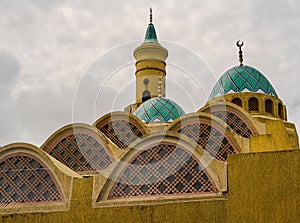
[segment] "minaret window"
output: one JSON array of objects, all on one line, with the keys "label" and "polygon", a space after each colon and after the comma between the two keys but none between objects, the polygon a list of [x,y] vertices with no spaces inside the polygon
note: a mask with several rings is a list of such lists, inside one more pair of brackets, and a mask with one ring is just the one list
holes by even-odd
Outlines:
[{"label": "minaret window", "polygon": [[149,84],[149,80],[147,78],[143,80],[143,82],[146,86],[147,85]]},{"label": "minaret window", "polygon": [[253,97],[249,99],[248,103],[249,111],[259,111],[259,106],[258,99]]},{"label": "minaret window", "polygon": [[234,100],[233,98],[231,102],[241,107],[242,107],[242,100],[239,98],[234,98]]},{"label": "minaret window", "polygon": [[144,102],[152,98],[151,97],[150,91],[146,90],[144,92],[143,90],[142,97],[142,102]]}]

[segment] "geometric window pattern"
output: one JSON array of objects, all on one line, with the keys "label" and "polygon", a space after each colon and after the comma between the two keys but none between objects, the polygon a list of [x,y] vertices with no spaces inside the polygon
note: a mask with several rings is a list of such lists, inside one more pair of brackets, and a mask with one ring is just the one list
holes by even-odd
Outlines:
[{"label": "geometric window pattern", "polygon": [[116,199],[120,198],[133,197],[173,195],[204,193],[215,193],[218,191],[209,178],[207,172],[202,167],[197,159],[189,152],[181,148],[177,145],[161,142],[161,143],[150,147],[139,152],[125,168],[115,182],[109,195],[109,199]]},{"label": "geometric window pattern", "polygon": [[217,117],[227,123],[235,132],[243,137],[250,138],[250,135],[254,134],[252,132],[244,121],[239,117],[235,114],[231,112],[225,111],[215,111],[211,113],[211,114]]},{"label": "geometric window pattern", "polygon": [[139,128],[135,125],[133,123],[129,122],[126,120],[110,120],[110,121],[101,127],[100,130],[102,132],[113,142],[120,148],[122,149],[126,149],[129,145],[130,143],[134,141],[138,138],[143,136],[143,134]]},{"label": "geometric window pattern", "polygon": [[181,127],[177,132],[185,135],[192,139],[212,156],[216,158],[217,160],[222,161],[226,161],[228,156],[228,154],[234,154],[236,153],[233,147],[230,143],[228,139],[219,131],[215,128],[209,125],[201,123],[193,123],[185,126],[181,126]]},{"label": "geometric window pattern", "polygon": [[253,97],[249,99],[248,103],[249,111],[259,111],[259,108],[258,99]]},{"label": "geometric window pattern", "polygon": [[19,155],[0,160],[0,169],[1,173],[0,178],[0,205],[12,205],[18,203],[41,202],[52,202],[63,201],[62,196],[58,189],[58,185],[51,175],[46,167],[38,161],[32,158],[25,155]]},{"label": "geometric window pattern", "polygon": [[87,172],[103,170],[104,169],[111,164],[113,159],[106,150],[104,146],[97,140],[93,137],[89,135],[85,134],[73,134],[75,135],[70,135],[63,139],[53,147],[50,151],[50,155],[64,164],[73,170],[77,172]]}]

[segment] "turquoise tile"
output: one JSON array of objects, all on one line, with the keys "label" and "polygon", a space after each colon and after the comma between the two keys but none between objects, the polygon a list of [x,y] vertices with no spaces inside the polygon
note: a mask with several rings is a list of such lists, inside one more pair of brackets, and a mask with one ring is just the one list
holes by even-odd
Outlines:
[{"label": "turquoise tile", "polygon": [[230,69],[224,73],[215,85],[209,97],[209,99],[215,98],[217,96],[226,94],[230,92],[242,92],[247,89],[251,92],[256,92],[261,91],[266,94],[270,94],[276,97],[278,97],[276,92],[271,84],[263,74],[254,68],[247,66],[237,66]]},{"label": "turquoise tile", "polygon": [[158,42],[158,41],[155,29],[153,24],[149,24],[147,29],[146,32],[144,42]]},{"label": "turquoise tile", "polygon": [[139,107],[134,113],[138,118],[145,122],[152,122],[156,121],[165,122],[169,122],[170,120],[174,120],[181,116],[185,114],[185,113],[181,107],[173,101],[169,99],[156,97],[149,100],[148,100],[141,105]]}]

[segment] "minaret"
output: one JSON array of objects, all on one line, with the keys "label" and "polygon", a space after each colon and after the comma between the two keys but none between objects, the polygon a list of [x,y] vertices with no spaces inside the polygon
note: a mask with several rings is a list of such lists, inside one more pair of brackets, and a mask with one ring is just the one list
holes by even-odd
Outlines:
[{"label": "minaret", "polygon": [[135,49],[133,54],[136,60],[136,73],[135,71],[136,79],[136,105],[138,106],[142,103],[151,98],[158,97],[165,97],[165,85],[166,69],[166,65],[165,61],[168,56],[168,50],[162,47],[158,41],[156,33],[154,26],[152,22],[152,10],[150,7],[150,22],[147,29],[144,41],[140,46]]}]

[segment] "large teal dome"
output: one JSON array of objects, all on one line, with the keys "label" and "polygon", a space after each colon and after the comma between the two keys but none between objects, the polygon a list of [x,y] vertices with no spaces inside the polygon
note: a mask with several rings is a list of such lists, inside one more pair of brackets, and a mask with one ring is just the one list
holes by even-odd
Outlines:
[{"label": "large teal dome", "polygon": [[230,69],[223,74],[214,87],[210,95],[209,99],[211,99],[221,95],[232,93],[247,92],[252,92],[263,93],[271,95],[278,97],[276,92],[271,84],[263,74],[254,68],[247,66],[243,65],[241,66],[237,66]]},{"label": "large teal dome", "polygon": [[161,97],[156,97],[151,99],[150,99],[145,102],[141,105],[138,108],[134,113],[134,115],[138,117],[141,120],[145,122],[170,122],[185,114],[185,113],[181,107],[173,101],[169,99]]}]

